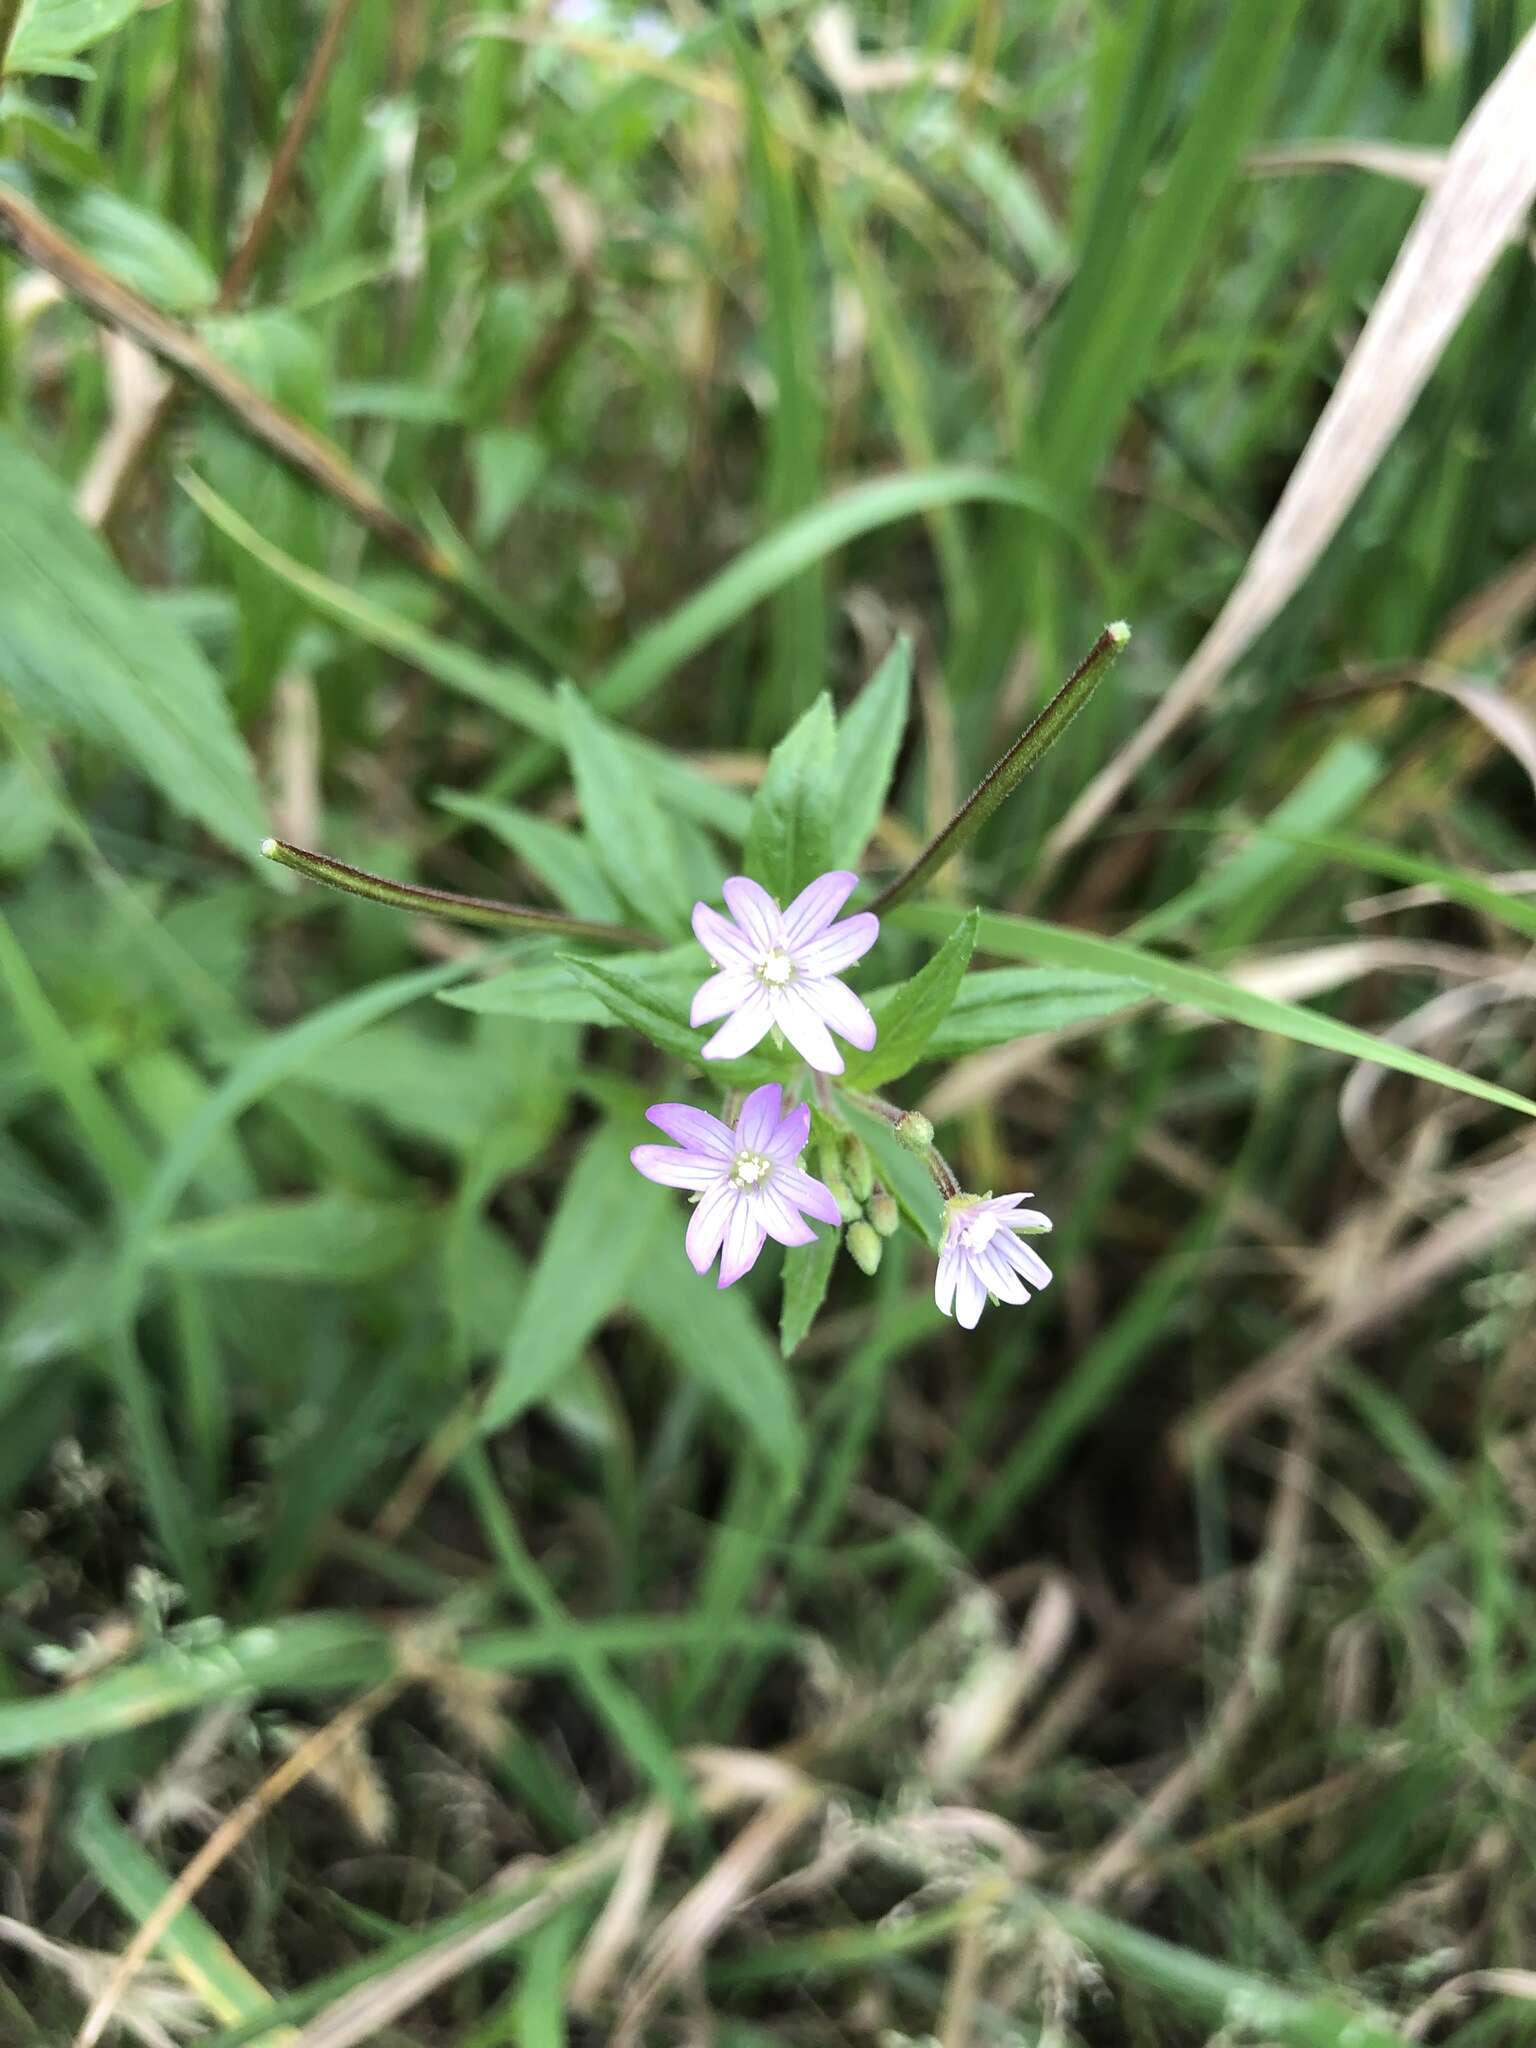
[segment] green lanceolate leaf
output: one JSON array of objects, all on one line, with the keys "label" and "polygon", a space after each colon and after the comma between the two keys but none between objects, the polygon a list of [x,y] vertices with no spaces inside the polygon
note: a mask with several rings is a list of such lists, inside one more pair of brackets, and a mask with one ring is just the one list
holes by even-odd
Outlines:
[{"label": "green lanceolate leaf", "polygon": [[143,0],[23,0],[4,66],[6,74],[46,73],[59,68],[74,70],[68,61],[131,19],[143,4]]},{"label": "green lanceolate leaf", "polygon": [[855,1088],[876,1088],[902,1076],[918,1061],[952,1004],[961,985],[975,943],[979,913],[973,910],[951,931],[940,951],[910,980],[877,996],[870,1006],[880,1035],[869,1053],[851,1053],[845,1079]]},{"label": "green lanceolate leaf", "polygon": [[[620,954],[598,963],[551,952],[542,942],[507,972],[444,994],[443,1001],[472,1012],[537,1021],[604,1024],[614,1021],[614,1005],[578,974],[576,967],[600,964],[604,971],[638,985],[684,1031],[691,996],[702,978],[697,947],[692,945],[655,953]],[[688,1033],[695,1056],[703,1035]]]},{"label": "green lanceolate leaf", "polygon": [[666,1202],[633,1168],[628,1154],[637,1137],[605,1124],[589,1141],[570,1176],[527,1285],[515,1325],[509,1333],[483,1415],[485,1430],[503,1427],[544,1397],[574,1364],[596,1330],[623,1299],[635,1270],[649,1254],[666,1222]]},{"label": "green lanceolate leaf", "polygon": [[780,1328],[780,1347],[782,1355],[789,1358],[807,1334],[826,1296],[842,1233],[834,1228],[823,1228],[813,1244],[787,1250],[784,1255]]},{"label": "green lanceolate leaf", "polygon": [[805,884],[831,868],[830,833],[836,731],[830,698],[822,693],[774,750],[753,806],[744,855],[748,872],[782,903],[788,902]]},{"label": "green lanceolate leaf", "polygon": [[137,769],[173,806],[252,860],[267,828],[254,772],[213,673],[185,631],[128,583],[98,538],[78,519],[62,486],[12,435],[0,432],[0,675],[23,708],[47,726],[98,744]]},{"label": "green lanceolate leaf", "polygon": [[431,1216],[420,1210],[335,1192],[303,1200],[249,1204],[165,1229],[154,1243],[152,1260],[172,1271],[210,1277],[244,1278],[293,1283],[345,1283],[377,1278],[427,1250],[436,1239]]},{"label": "green lanceolate leaf", "polygon": [[[595,996],[611,1020],[639,1031],[660,1049],[695,1065],[701,1064],[700,1051],[708,1032],[691,1029],[687,1022],[688,996],[647,984],[635,975],[619,971],[609,964],[564,955],[564,964],[578,983]],[[731,1062],[719,1072],[721,1081],[729,1085],[750,1084],[781,1077],[784,1062],[773,1057],[766,1049]]]},{"label": "green lanceolate leaf", "polygon": [[932,1059],[953,1058],[966,1053],[1114,1015],[1149,999],[1146,987],[1125,977],[1082,971],[1020,968],[976,971],[966,974],[950,1008],[927,1043],[924,1056]]},{"label": "green lanceolate leaf", "polygon": [[[1209,970],[1172,961],[1124,941],[1102,938],[1038,920],[995,913],[982,913],[976,942],[987,952],[1122,976],[1141,983],[1149,993],[1205,1014],[1276,1034],[1357,1060],[1369,1061],[1536,1118],[1536,1101],[1298,1004],[1280,1001],[1251,991]],[[893,912],[896,923],[931,934],[946,918],[939,906],[913,905]]]},{"label": "green lanceolate leaf", "polygon": [[941,506],[973,501],[1004,504],[1032,511],[1055,526],[1093,560],[1091,545],[1062,500],[1030,480],[973,467],[942,467],[871,479],[823,499],[738,555],[701,590],[635,641],[594,688],[595,701],[607,711],[623,710],[647,697],[670,673],[778,589],[825,556],[869,531]]},{"label": "green lanceolate leaf", "polygon": [[676,1219],[633,1273],[629,1290],[632,1304],[679,1366],[724,1404],[746,1428],[762,1452],[786,1479],[793,1477],[804,1460],[803,1434],[790,1383],[779,1355],[767,1339],[741,1286],[723,1290],[699,1279],[685,1255],[680,1219]]},{"label": "green lanceolate leaf", "polygon": [[667,931],[685,931],[692,900],[669,824],[648,779],[617,731],[572,687],[566,684],[559,693],[562,732],[591,849],[614,888],[651,927]]},{"label": "green lanceolate leaf", "polygon": [[611,1020],[639,1031],[661,1050],[697,1064],[703,1037],[687,1025],[687,1012],[633,975],[574,956],[562,956],[562,962],[579,985],[592,993]]},{"label": "green lanceolate leaf", "polygon": [[878,823],[887,798],[906,725],[910,694],[912,652],[910,639],[901,636],[838,722],[831,829],[831,866],[856,867]]}]

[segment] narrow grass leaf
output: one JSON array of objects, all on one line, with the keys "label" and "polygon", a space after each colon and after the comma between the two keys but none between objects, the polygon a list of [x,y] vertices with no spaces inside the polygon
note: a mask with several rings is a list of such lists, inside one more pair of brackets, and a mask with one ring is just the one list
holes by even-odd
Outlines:
[{"label": "narrow grass leaf", "polygon": [[822,1229],[813,1244],[784,1251],[780,1324],[780,1351],[785,1358],[791,1356],[810,1329],[824,1301],[842,1237],[838,1229]]},{"label": "narrow grass leaf", "polygon": [[167,1228],[154,1239],[152,1261],[174,1272],[218,1278],[244,1278],[289,1283],[353,1283],[381,1277],[429,1248],[435,1235],[432,1217],[418,1209],[372,1201],[337,1192],[300,1200],[256,1203]]},{"label": "narrow grass leaf", "polygon": [[[758,81],[758,60],[742,37],[731,39],[745,93],[749,138],[748,165],[761,226],[765,279],[766,339],[773,376],[772,402],[767,415],[767,455],[763,496],[767,525],[776,526],[814,504],[823,476],[820,338],[809,286],[808,261],[792,156],[768,115]],[[776,723],[794,716],[817,697],[825,662],[826,608],[823,561],[817,558],[776,592],[771,603],[771,672],[766,699]]]},{"label": "narrow grass leaf", "polygon": [[622,711],[643,700],[676,669],[806,568],[866,533],[943,505],[974,501],[1006,504],[1033,511],[1057,526],[1085,551],[1089,545],[1054,494],[1028,481],[982,469],[957,467],[902,474],[868,481],[826,499],[743,552],[690,600],[638,638],[594,688],[594,701],[606,711]]},{"label": "narrow grass leaf", "polygon": [[604,1124],[589,1140],[566,1183],[526,1287],[517,1320],[509,1334],[483,1412],[482,1427],[488,1431],[504,1427],[545,1396],[574,1364],[596,1330],[624,1299],[633,1274],[651,1254],[666,1221],[667,1202],[632,1167],[628,1153],[638,1137]]},{"label": "narrow grass leaf", "polygon": [[1239,902],[1270,879],[1289,862],[1296,865],[1295,853],[1288,855],[1271,833],[1299,848],[1300,840],[1291,837],[1326,829],[1348,814],[1380,782],[1385,766],[1378,750],[1349,737],[1336,742],[1270,815],[1263,832],[1239,850],[1219,862],[1185,890],[1136,922],[1129,935],[1140,944],[1186,929],[1211,912]]},{"label": "narrow grass leaf", "polygon": [[949,1009],[929,1040],[924,1053],[928,1059],[955,1058],[978,1050],[1069,1027],[1098,1018],[1109,1018],[1148,1000],[1145,986],[1126,977],[1095,972],[1024,968],[974,971],[965,976]]},{"label": "narrow grass leaf", "polygon": [[565,909],[578,917],[619,923],[625,915],[624,906],[586,840],[579,833],[530,812],[483,797],[447,790],[437,793],[439,807],[468,822],[482,826],[510,848]]},{"label": "narrow grass leaf", "polygon": [[[100,1788],[92,1785],[82,1794],[68,1832],[74,1849],[100,1885],[135,1926],[143,1924],[162,1903],[171,1882],[153,1856],[118,1819]],[[182,1905],[155,1946],[216,2020],[227,2026],[262,2017],[273,2001],[269,1994],[193,1905]],[[295,2037],[289,2029],[276,2029],[265,2038],[271,2048]]]},{"label": "narrow grass leaf", "polygon": [[[183,472],[181,487],[210,523],[285,584],[303,596],[314,611],[373,646],[390,653],[554,746],[561,743],[560,715],[553,694],[524,670],[490,661],[397,614],[374,599],[311,568],[281,550],[198,477]],[[653,779],[657,791],[669,807],[738,841],[744,835],[749,808],[746,797],[703,776],[669,750],[624,734],[622,742]]]},{"label": "narrow grass leaf", "polygon": [[[503,973],[443,993],[441,1000],[450,1006],[482,1014],[571,1023],[610,1024],[616,1015],[611,1000],[578,973],[578,968],[597,966],[599,975],[616,976],[653,1001],[679,1029],[685,1029],[690,997],[702,977],[697,946],[678,947],[662,952],[613,955],[597,964],[564,954],[553,955],[542,945]],[[694,1058],[701,1039],[691,1034],[689,1041]]]},{"label": "narrow grass leaf", "polygon": [[700,1278],[686,1258],[680,1229],[665,1234],[653,1253],[632,1276],[631,1303],[677,1366],[696,1380],[735,1416],[787,1485],[799,1475],[805,1454],[803,1431],[788,1375],[778,1352],[769,1342],[741,1286],[723,1290]]},{"label": "narrow grass leaf", "polygon": [[0,667],[21,708],[47,725],[103,747],[138,770],[170,804],[252,862],[268,826],[253,767],[214,675],[188,634],[127,581],[98,537],[78,519],[60,482],[7,431],[0,436]]},{"label": "narrow grass leaf", "polygon": [[857,867],[879,822],[888,797],[907,722],[911,686],[912,650],[910,638],[901,634],[875,672],[838,721],[831,818],[830,865]]},{"label": "narrow grass leaf", "polygon": [[[1536,1101],[1302,1006],[1257,995],[1209,970],[1175,962],[1124,941],[1101,938],[1042,921],[997,913],[982,913],[976,942],[983,951],[1065,967],[1120,975],[1166,1001],[1357,1060],[1378,1064],[1536,1118]],[[904,906],[893,915],[904,926],[935,936],[949,920],[940,906]]]},{"label": "narrow grass leaf", "polygon": [[308,1064],[332,1055],[351,1039],[417,999],[435,993],[467,970],[457,962],[385,980],[331,1003],[246,1052],[162,1156],[147,1187],[133,1206],[114,1290],[118,1318],[126,1322],[140,1293],[155,1243],[206,1155],[245,1111]]},{"label": "narrow grass leaf", "polygon": [[1056,827],[1048,845],[1058,855],[1081,840],[1101,820],[1164,741],[1205,701],[1287,603],[1323,555],[1395,437],[1497,260],[1522,228],[1536,192],[1536,34],[1528,31],[1457,137],[1440,177],[1421,209],[1311,436],[1236,586],[1180,676],[1114,760],[1093,781]]}]

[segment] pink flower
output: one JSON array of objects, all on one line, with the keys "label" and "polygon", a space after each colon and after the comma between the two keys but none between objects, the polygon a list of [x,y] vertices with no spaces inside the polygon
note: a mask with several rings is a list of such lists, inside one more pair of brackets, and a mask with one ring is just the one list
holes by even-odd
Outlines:
[{"label": "pink flower", "polygon": [[812,1067],[830,1075],[843,1072],[844,1060],[829,1034],[833,1031],[859,1049],[870,1050],[876,1041],[876,1025],[866,1006],[835,976],[867,953],[878,935],[879,920],[868,911],[833,923],[858,879],[851,871],[830,871],[811,883],[783,911],[759,884],[742,876],[725,881],[723,891],[730,919],[703,903],[695,904],[692,928],[719,970],[701,985],[694,998],[690,1018],[693,1027],[728,1019],[701,1050],[707,1060],[735,1059],[752,1050],[774,1025]]},{"label": "pink flower", "polygon": [[842,1222],[839,1208],[827,1186],[798,1166],[810,1135],[811,1109],[803,1104],[781,1115],[782,1090],[776,1083],[755,1089],[745,1100],[734,1130],[710,1114],[684,1104],[657,1104],[646,1111],[647,1119],[677,1141],[675,1146],[648,1144],[635,1147],[630,1155],[636,1168],[651,1181],[692,1191],[697,1201],[686,1235],[686,1252],[697,1272],[704,1274],[723,1247],[718,1285],[726,1288],[753,1267],[768,1235],[787,1247],[808,1244],[816,1239],[801,1211],[834,1226]]},{"label": "pink flower", "polygon": [[937,1307],[968,1329],[975,1328],[989,1295],[994,1301],[1019,1304],[1029,1299],[1026,1278],[1037,1291],[1048,1285],[1052,1276],[1040,1255],[1016,1234],[1050,1231],[1051,1223],[1041,1212],[1019,1208],[1028,1197],[1018,1193],[999,1197],[958,1195],[945,1204],[947,1225],[934,1284]]}]

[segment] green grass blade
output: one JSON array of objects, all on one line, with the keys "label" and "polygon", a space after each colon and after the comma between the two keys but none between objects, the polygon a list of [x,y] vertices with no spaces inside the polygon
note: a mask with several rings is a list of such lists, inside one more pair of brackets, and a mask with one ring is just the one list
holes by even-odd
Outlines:
[{"label": "green grass blade", "polygon": [[645,699],[678,667],[804,570],[862,535],[940,506],[983,501],[1029,510],[1058,526],[1073,543],[1088,552],[1088,544],[1054,496],[1036,485],[978,468],[942,468],[867,481],[825,500],[744,551],[701,590],[660,623],[643,633],[594,686],[595,702],[612,713],[627,710]]},{"label": "green grass blade", "polygon": [[[1165,1001],[1261,1031],[1271,1032],[1350,1059],[1371,1062],[1536,1118],[1536,1101],[1297,1004],[1279,1001],[1245,989],[1211,971],[1174,962],[1125,941],[1105,939],[1038,920],[996,913],[982,913],[977,936],[977,950],[1067,968],[1103,972],[1135,981]],[[937,905],[904,906],[892,914],[895,922],[933,937],[947,930],[952,913]]]}]

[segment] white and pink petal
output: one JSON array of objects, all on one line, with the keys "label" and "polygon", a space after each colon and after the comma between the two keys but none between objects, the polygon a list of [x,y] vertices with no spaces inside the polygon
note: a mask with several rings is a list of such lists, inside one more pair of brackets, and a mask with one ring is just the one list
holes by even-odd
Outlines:
[{"label": "white and pink petal", "polygon": [[686,1232],[685,1247],[690,1262],[700,1275],[706,1273],[720,1250],[732,1215],[741,1200],[739,1192],[726,1180],[721,1180],[707,1191],[694,1209]]},{"label": "white and pink petal", "polygon": [[863,957],[875,943],[879,933],[879,920],[873,913],[862,912],[832,926],[796,951],[796,963],[804,973],[818,976],[840,973]]},{"label": "white and pink petal", "polygon": [[653,1104],[646,1112],[646,1119],[687,1149],[726,1159],[732,1156],[734,1149],[733,1132],[721,1120],[691,1105],[675,1103]]},{"label": "white and pink petal", "polygon": [[701,1056],[711,1061],[738,1058],[751,1051],[769,1031],[775,1021],[773,1007],[765,990],[759,985],[701,1049]]},{"label": "white and pink petal", "polygon": [[781,1119],[782,1090],[779,1084],[771,1083],[756,1088],[744,1100],[736,1123],[735,1136],[737,1148],[756,1154],[770,1154]]},{"label": "white and pink petal", "polygon": [[813,881],[792,900],[782,914],[785,937],[791,951],[797,951],[820,936],[832,922],[857,884],[857,876],[849,871],[829,871]]},{"label": "white and pink petal", "polygon": [[761,1252],[766,1238],[765,1229],[750,1198],[738,1197],[727,1215],[718,1286],[723,1289],[733,1284],[752,1268]]},{"label": "white and pink petal", "polygon": [[754,976],[748,971],[732,967],[723,970],[705,980],[694,994],[690,1011],[690,1024],[694,1029],[714,1022],[738,1009],[750,996],[758,985]]},{"label": "white and pink petal", "polygon": [[744,933],[737,925],[707,904],[697,901],[692,912],[692,924],[695,936],[717,966],[722,969],[737,968],[750,973],[758,956],[756,951]]},{"label": "white and pink petal", "polygon": [[814,1070],[833,1075],[844,1072],[844,1059],[834,1044],[823,1019],[803,990],[791,985],[780,991],[774,1009],[773,1019],[789,1042]]},{"label": "white and pink petal", "polygon": [[754,957],[759,958],[769,951],[784,946],[783,918],[773,898],[755,881],[747,877],[738,876],[727,879],[722,888],[728,909],[754,950]]},{"label": "white and pink petal", "polygon": [[841,1224],[842,1215],[835,1198],[825,1184],[799,1167],[776,1169],[773,1179],[773,1189],[797,1209],[829,1224]]},{"label": "white and pink petal", "polygon": [[869,1052],[876,1044],[877,1030],[875,1020],[863,1002],[842,982],[834,978],[820,978],[799,983],[799,991],[832,1031],[860,1050]]},{"label": "white and pink petal", "polygon": [[633,1148],[630,1155],[632,1163],[643,1176],[657,1184],[696,1192],[701,1191],[720,1178],[724,1163],[717,1159],[673,1146],[645,1144]]}]

